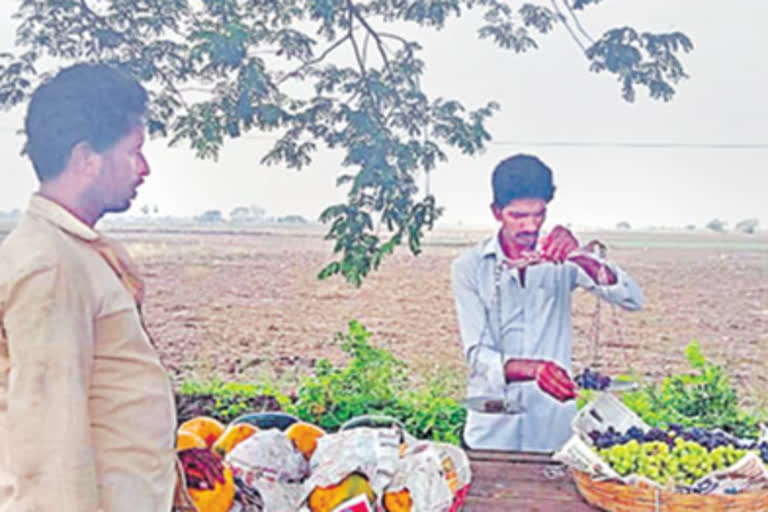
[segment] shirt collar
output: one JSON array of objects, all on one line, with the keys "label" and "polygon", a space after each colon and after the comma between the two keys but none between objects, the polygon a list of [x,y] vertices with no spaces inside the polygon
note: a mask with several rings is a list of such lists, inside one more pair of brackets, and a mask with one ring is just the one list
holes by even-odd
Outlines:
[{"label": "shirt collar", "polygon": [[[503,269],[507,267],[503,263],[509,261],[509,259],[504,252],[499,240],[499,232],[498,232],[486,240],[483,246],[482,252],[483,258],[494,257],[494,265],[499,268]],[[509,278],[519,282],[518,272],[504,272]]]},{"label": "shirt collar", "polygon": [[29,202],[28,213],[35,216],[45,219],[61,229],[71,234],[87,241],[94,241],[100,238],[100,234],[80,220],[56,202],[49,200],[38,194],[33,194]]},{"label": "shirt collar", "polygon": [[488,238],[484,243],[482,253],[483,257],[494,256],[498,262],[503,261],[506,257],[500,244],[499,239],[498,233]]}]

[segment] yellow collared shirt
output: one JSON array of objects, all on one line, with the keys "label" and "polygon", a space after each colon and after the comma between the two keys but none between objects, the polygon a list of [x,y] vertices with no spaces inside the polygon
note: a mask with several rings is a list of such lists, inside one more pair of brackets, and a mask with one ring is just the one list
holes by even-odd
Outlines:
[{"label": "yellow collared shirt", "polygon": [[175,479],[174,434],[176,419],[171,383],[142,325],[134,298],[94,246],[110,242],[55,203],[35,194],[22,221],[0,245],[0,512],[167,512],[171,509]]}]

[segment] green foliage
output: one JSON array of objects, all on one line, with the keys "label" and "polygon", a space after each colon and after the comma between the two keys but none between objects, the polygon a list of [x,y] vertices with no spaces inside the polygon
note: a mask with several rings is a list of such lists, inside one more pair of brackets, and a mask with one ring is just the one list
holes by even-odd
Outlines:
[{"label": "green foliage", "polygon": [[226,423],[246,413],[282,410],[290,404],[290,398],[282,393],[275,387],[269,384],[261,384],[230,382],[215,380],[210,382],[190,381],[185,381],[178,390],[176,397],[179,422],[201,415],[214,417]]},{"label": "green foliage", "polygon": [[412,389],[409,370],[406,364],[386,350],[369,344],[371,334],[359,322],[352,320],[346,333],[338,333],[335,340],[348,357],[347,363],[337,368],[324,358],[316,363],[315,374],[303,378],[293,397],[287,396],[271,384],[255,384],[217,381],[210,382],[186,381],[177,392],[180,422],[197,415],[208,415],[227,423],[243,413],[282,410],[330,431],[336,431],[348,420],[363,415],[387,416],[396,419],[413,435],[421,439],[430,439],[459,444],[467,412],[457,401],[450,397],[450,379],[445,376],[434,376],[418,389]]},{"label": "green foliage", "polygon": [[625,100],[634,102],[636,85],[648,86],[650,96],[655,99],[670,100],[674,94],[674,89],[671,84],[687,77],[679,60],[675,55],[681,50],[687,52],[692,51],[693,45],[689,38],[680,32],[664,34],[639,33],[628,26],[610,31],[587,50],[587,55],[591,62],[590,69],[595,72],[608,71],[617,75],[622,88],[622,94]]},{"label": "green foliage", "polygon": [[637,391],[623,394],[624,403],[650,425],[665,427],[671,424],[679,424],[686,427],[699,427],[708,429],[719,428],[741,437],[755,437],[758,432],[758,423],[761,417],[749,413],[740,408],[738,395],[723,367],[712,363],[706,360],[697,342],[692,342],[686,349],[686,357],[693,372],[689,374],[675,375],[664,378],[660,385],[648,385]]},{"label": "green foliage", "polygon": [[608,30],[602,38],[593,38],[583,29],[576,12],[600,0],[575,0],[571,2],[502,2],[498,0],[404,0],[399,2],[347,0],[207,0],[192,2],[185,0],[25,0],[17,5],[16,53],[0,53],[0,108],[20,104],[55,65],[77,61],[100,61],[120,66],[138,78],[151,91],[150,134],[167,137],[172,145],[186,143],[201,158],[217,158],[223,143],[253,131],[271,132],[277,139],[261,162],[303,169],[321,147],[341,149],[345,172],[336,185],[348,187],[347,202],[326,209],[321,219],[330,225],[327,237],[336,241],[337,259],[320,271],[321,278],[339,274],[356,285],[398,246],[405,243],[414,254],[419,252],[424,231],[431,228],[442,212],[433,196],[420,197],[416,179],[445,159],[448,146],[470,156],[484,149],[491,136],[485,127],[489,117],[500,107],[492,101],[471,111],[458,100],[432,97],[420,86],[425,67],[419,43],[397,33],[397,28],[415,24],[425,30],[439,30],[473,8],[483,14],[477,36],[516,53],[538,48],[536,37],[563,25],[583,50],[593,72],[608,72],[618,77],[624,99],[633,101],[636,87],[646,87],[652,98],[670,100],[676,83],[687,76],[676,55],[692,50],[691,41],[681,33],[660,34],[640,33],[629,27]]},{"label": "green foliage", "polygon": [[347,333],[338,335],[336,340],[349,358],[345,366],[335,367],[326,360],[317,361],[316,375],[304,378],[297,392],[296,401],[287,408],[288,412],[331,431],[338,429],[348,420],[364,414],[389,416],[399,420],[411,434],[419,438],[439,440],[458,444],[466,416],[465,410],[454,400],[446,395],[445,382],[438,378],[433,379],[420,389],[410,390],[408,369],[405,363],[383,349],[372,346],[369,341],[371,333],[356,321],[351,321]]}]

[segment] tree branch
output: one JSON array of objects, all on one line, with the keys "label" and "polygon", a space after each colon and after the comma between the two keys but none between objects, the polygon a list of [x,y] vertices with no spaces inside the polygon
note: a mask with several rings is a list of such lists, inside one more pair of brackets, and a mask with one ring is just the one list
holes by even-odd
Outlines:
[{"label": "tree branch", "polygon": [[383,60],[388,73],[392,76],[394,76],[390,63],[380,37],[378,33],[373,29],[359,12],[350,0],[348,4],[351,12],[360,22],[363,26],[374,39],[380,54]]},{"label": "tree branch", "polygon": [[364,62],[367,62],[368,48],[369,43],[370,39],[371,38],[370,33],[366,33],[363,44],[362,54]]},{"label": "tree branch", "polygon": [[108,26],[107,20],[98,14],[94,11],[87,5],[85,0],[80,0],[79,4],[83,13],[83,14],[95,19],[105,25]]},{"label": "tree branch", "polygon": [[369,97],[373,104],[373,113],[383,125],[383,122],[380,118],[381,115],[379,102],[371,90],[365,65],[357,42],[354,36],[354,23],[353,25],[354,9],[351,0],[347,0],[347,3],[349,15],[349,22],[348,37],[350,38],[354,51],[356,59],[360,69],[362,78],[364,81],[364,85]]},{"label": "tree branch", "polygon": [[568,22],[567,18],[564,16],[557,3],[556,0],[551,0],[552,5],[558,16],[560,20],[566,28],[573,39],[582,50],[585,54],[587,49],[577,36],[576,34]]},{"label": "tree branch", "polygon": [[357,62],[361,71],[362,77],[367,81],[367,73],[364,62],[361,55],[360,49],[355,38],[353,33],[354,29],[353,22],[353,8],[352,4],[350,0],[348,0],[347,3],[350,17],[349,22],[349,27],[347,37],[349,37],[351,41],[354,51]]},{"label": "tree branch", "polygon": [[320,62],[325,59],[328,55],[348,39],[352,38],[351,31],[343,37],[339,39],[330,46],[318,57],[306,62],[301,66],[295,70],[289,73],[277,81],[277,85],[281,85],[285,81],[298,75],[307,68]]},{"label": "tree branch", "polygon": [[384,37],[394,39],[400,41],[410,52],[410,43],[404,38],[403,37],[396,34],[387,33],[383,32],[378,33],[379,37]]},{"label": "tree branch", "polygon": [[200,87],[186,87],[178,89],[178,92],[194,92],[212,94],[216,93],[215,89],[211,89]]},{"label": "tree branch", "polygon": [[583,34],[592,45],[595,41],[584,28],[581,23],[577,15],[568,0],[562,0],[564,5],[565,5],[573,19],[574,23],[579,31]]}]

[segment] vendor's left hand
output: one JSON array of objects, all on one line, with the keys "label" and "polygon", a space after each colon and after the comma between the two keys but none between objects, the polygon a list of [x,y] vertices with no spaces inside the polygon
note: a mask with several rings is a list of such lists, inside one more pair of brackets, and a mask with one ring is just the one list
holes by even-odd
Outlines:
[{"label": "vendor's left hand", "polygon": [[552,231],[546,236],[541,245],[541,252],[543,259],[558,263],[564,262],[571,253],[579,247],[578,241],[571,231],[559,225],[554,227]]},{"label": "vendor's left hand", "polygon": [[222,463],[210,450],[203,448],[193,448],[184,450],[178,452],[178,457],[182,465],[185,475],[188,488],[202,490],[213,489],[217,483],[223,484],[226,483],[224,475],[224,467]]},{"label": "vendor's left hand", "polygon": [[561,402],[567,401],[576,397],[577,387],[575,383],[564,369],[555,363],[550,361],[542,361],[536,368],[534,376],[537,383],[541,390],[542,390]]}]

